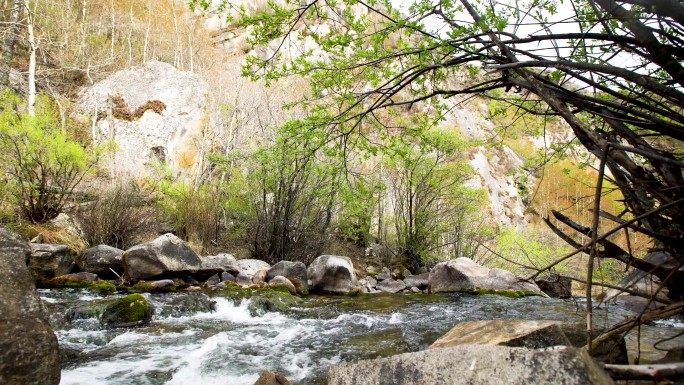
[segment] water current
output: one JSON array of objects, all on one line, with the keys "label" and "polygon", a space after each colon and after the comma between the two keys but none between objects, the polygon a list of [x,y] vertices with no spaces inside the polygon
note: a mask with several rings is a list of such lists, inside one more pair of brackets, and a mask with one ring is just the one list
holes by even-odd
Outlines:
[{"label": "water current", "polygon": [[[82,290],[39,290],[51,314],[51,322],[63,350],[70,352],[68,363],[63,366],[61,385],[252,385],[264,369],[282,372],[291,381],[301,385],[325,385],[328,367],[337,363],[423,350],[457,323],[470,320],[495,319],[547,319],[582,324],[582,302],[535,297],[515,299],[491,295],[474,296],[462,294],[426,295],[421,294],[369,295],[357,297],[326,297],[310,296],[280,308],[268,305],[258,293],[248,299],[217,292],[197,293],[144,294],[154,307],[153,320],[148,326],[125,329],[103,329],[96,317],[69,321],[65,317],[68,309],[103,301],[104,297]],[[651,348],[652,342],[684,332],[684,324],[674,319],[642,327],[642,358],[652,361],[664,354]],[[621,308],[597,308],[598,324],[617,322],[633,314]],[[661,347],[684,345],[682,337],[664,343]],[[636,333],[627,336],[628,347],[636,348]]]}]

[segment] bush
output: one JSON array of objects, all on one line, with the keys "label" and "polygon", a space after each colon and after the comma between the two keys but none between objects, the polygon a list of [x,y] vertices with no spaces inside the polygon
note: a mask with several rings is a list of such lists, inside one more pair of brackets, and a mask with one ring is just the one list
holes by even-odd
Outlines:
[{"label": "bush", "polygon": [[103,244],[122,249],[128,248],[139,233],[149,226],[154,217],[154,210],[141,205],[140,192],[136,185],[130,183],[117,186],[100,197],[93,203],[80,210],[78,214],[85,241],[92,246]]},{"label": "bush", "polygon": [[18,112],[19,98],[10,92],[5,92],[0,97],[0,167],[6,176],[0,182],[0,191],[4,191],[12,197],[22,217],[34,223],[43,223],[56,217],[62,210],[68,199],[89,168],[89,164],[84,148],[79,144],[67,138],[64,132],[54,128],[59,125],[58,121],[49,109],[41,105],[46,103],[37,104],[36,117]]}]

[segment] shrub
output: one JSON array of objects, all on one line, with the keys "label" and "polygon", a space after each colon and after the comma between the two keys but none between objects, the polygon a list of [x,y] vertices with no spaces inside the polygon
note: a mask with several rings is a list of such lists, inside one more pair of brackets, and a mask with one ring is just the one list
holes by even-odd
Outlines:
[{"label": "shrub", "polygon": [[38,103],[35,116],[17,112],[20,98],[9,92],[5,92],[0,97],[0,166],[6,177],[0,180],[0,191],[5,191],[12,196],[20,214],[26,219],[34,223],[41,223],[53,219],[60,213],[74,189],[84,176],[90,165],[83,146],[67,138],[64,132],[54,128],[60,125],[49,108],[43,108]]},{"label": "shrub", "polygon": [[86,242],[91,246],[104,244],[122,249],[128,248],[139,233],[149,226],[154,217],[154,210],[141,204],[140,194],[139,190],[135,184],[130,183],[116,186],[92,203],[79,211],[78,215]]}]

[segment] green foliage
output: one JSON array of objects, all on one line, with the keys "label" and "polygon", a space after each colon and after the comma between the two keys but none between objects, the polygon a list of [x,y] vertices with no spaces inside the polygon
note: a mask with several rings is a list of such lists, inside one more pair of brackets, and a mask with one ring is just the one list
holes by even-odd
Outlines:
[{"label": "green foliage", "polygon": [[[527,229],[523,231],[512,228],[509,228],[501,232],[496,239],[496,253],[501,257],[494,260],[488,264],[493,266],[502,268],[517,273],[530,272],[524,267],[539,268],[544,267],[561,255],[567,252],[568,248],[565,244],[559,243],[558,239],[548,237],[539,232],[532,229]],[[555,267],[555,272],[560,273],[568,272],[568,264],[560,264]]]},{"label": "green foliage", "polygon": [[223,187],[219,181],[196,185],[186,181],[171,181],[163,178],[158,185],[160,193],[158,201],[161,212],[174,225],[176,234],[181,238],[205,249],[213,244],[217,244],[220,238],[221,224],[221,217],[223,210]]},{"label": "green foliage", "polygon": [[40,98],[34,116],[19,112],[20,99],[16,95],[6,92],[0,95],[0,165],[7,177],[0,181],[0,191],[5,191],[13,197],[14,203],[23,217],[31,222],[40,223],[55,218],[61,211],[76,186],[84,176],[92,164],[81,145],[69,139],[58,127],[58,119],[50,112],[46,98]]}]

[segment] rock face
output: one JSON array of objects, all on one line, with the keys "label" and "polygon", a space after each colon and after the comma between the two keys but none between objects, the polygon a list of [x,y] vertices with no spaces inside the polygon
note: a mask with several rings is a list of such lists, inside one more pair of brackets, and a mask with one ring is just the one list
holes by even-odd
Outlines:
[{"label": "rock face", "polygon": [[64,275],[69,274],[75,265],[73,256],[69,248],[65,245],[42,244],[38,243],[30,243],[29,269],[34,276],[38,276],[46,278],[52,278]]},{"label": "rock face", "polygon": [[[666,287],[660,288],[661,282],[657,277],[647,272],[635,269],[619,282],[616,286],[623,287],[628,287],[630,290],[642,293],[645,297],[649,297],[657,293],[656,300],[667,301],[668,291]],[[606,301],[623,302],[626,307],[632,310],[636,313],[643,311],[648,301],[640,297],[634,296],[611,288],[606,295]],[[644,260],[658,266],[673,268],[677,266],[678,262],[668,253],[660,251],[649,253],[644,257]]]},{"label": "rock face", "polygon": [[542,348],[561,345],[569,346],[570,342],[563,332],[560,326],[561,322],[555,321],[513,320],[487,320],[483,321],[473,321],[460,323],[455,326],[431,345],[430,349],[450,347],[469,344],[476,344],[499,345],[513,347]]},{"label": "rock face", "polygon": [[282,276],[286,278],[295,286],[297,293],[302,294],[308,294],[308,279],[306,266],[301,262],[282,261],[275,264],[267,271],[265,281],[270,282],[275,276]]},{"label": "rock face", "polygon": [[[124,265],[122,255],[124,251],[120,249],[106,245],[99,245],[85,250],[79,258],[77,258],[76,263],[82,271],[95,274],[104,279],[115,279],[119,278],[116,274],[123,277],[124,271]],[[110,269],[114,270],[116,273],[115,275]]]},{"label": "rock face", "polygon": [[240,271],[236,260],[233,255],[224,253],[213,256],[206,256],[201,258],[201,266],[199,270],[194,276],[201,281],[203,281],[216,274],[220,275],[225,272],[235,275],[237,275]]},{"label": "rock face", "polygon": [[520,280],[510,272],[500,269],[490,269],[480,265],[468,258],[463,257],[437,264],[429,274],[428,284],[430,293],[443,292],[460,292],[501,294],[513,297],[519,297],[529,295],[544,295],[540,289],[534,284]]},{"label": "rock face", "polygon": [[137,245],[125,251],[123,255],[126,279],[134,282],[145,279],[180,276],[197,272],[201,265],[201,261],[198,255],[182,240],[172,234],[164,234],[153,241]]},{"label": "rock face", "polygon": [[108,163],[110,170],[118,174],[123,173],[136,176],[148,174],[152,165],[159,162],[167,164],[173,171],[189,171],[199,160],[199,145],[196,139],[202,137],[202,131],[208,118],[206,109],[208,94],[208,84],[194,73],[179,71],[169,64],[156,61],[147,61],[144,65],[119,71],[86,90],[80,95],[79,106],[82,111],[95,118],[96,122],[94,140],[99,143],[114,140],[118,149]]},{"label": "rock face", "polygon": [[60,369],[57,339],[49,325],[46,312],[33,284],[26,262],[30,252],[29,245],[4,227],[0,227],[0,295],[0,383],[11,385],[57,385],[60,381]]},{"label": "rock face", "polygon": [[535,284],[548,296],[554,298],[572,298],[572,293],[571,286],[572,282],[570,278],[562,276],[557,274],[554,274],[542,279],[535,280]]},{"label": "rock face", "polygon": [[308,268],[308,276],[311,281],[311,291],[333,294],[346,294],[359,289],[358,281],[350,258],[345,256],[322,255],[315,259]]},{"label": "rock face", "polygon": [[101,318],[101,322],[108,327],[113,328],[139,326],[149,323],[152,314],[150,305],[143,295],[139,294],[131,294],[121,298],[110,304],[105,308]]},{"label": "rock face", "polygon": [[542,349],[517,348],[501,346],[483,345],[462,345],[455,347],[429,350],[398,355],[391,357],[332,366],[329,370],[328,385],[412,385],[419,384],[442,385],[473,385],[508,384],[525,385],[560,384],[569,385],[614,384],[610,378],[592,359],[584,350],[571,347],[558,347]]},{"label": "rock face", "polygon": [[250,277],[254,276],[256,273],[262,269],[269,269],[271,266],[267,263],[263,261],[255,259],[242,259],[237,261],[238,266],[241,272],[245,274]]}]

